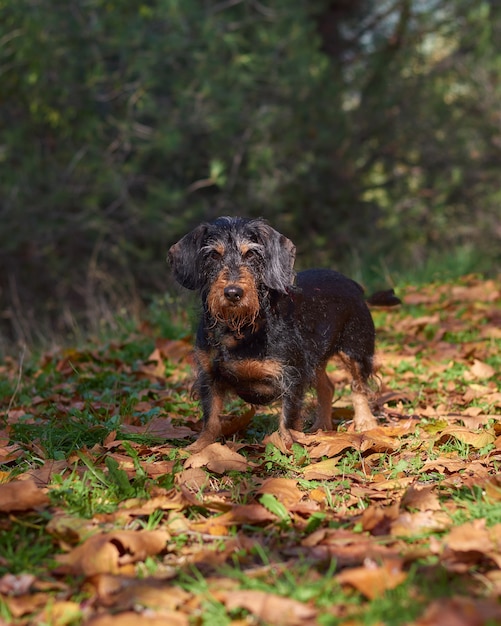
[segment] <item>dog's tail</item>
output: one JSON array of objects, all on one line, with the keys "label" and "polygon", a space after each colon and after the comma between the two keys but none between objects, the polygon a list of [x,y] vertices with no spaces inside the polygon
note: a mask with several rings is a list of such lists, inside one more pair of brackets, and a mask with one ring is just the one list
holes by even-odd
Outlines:
[{"label": "dog's tail", "polygon": [[397,297],[393,289],[378,291],[376,292],[366,299],[366,301],[370,306],[385,307],[392,307],[397,306],[401,304],[401,300]]}]

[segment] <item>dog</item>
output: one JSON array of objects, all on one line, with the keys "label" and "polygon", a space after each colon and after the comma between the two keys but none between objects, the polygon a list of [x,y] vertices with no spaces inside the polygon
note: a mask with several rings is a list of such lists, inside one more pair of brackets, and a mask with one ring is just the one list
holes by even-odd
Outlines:
[{"label": "dog", "polygon": [[[271,227],[266,220],[236,217],[219,217],[194,229],[171,247],[168,256],[175,278],[183,287],[201,293],[202,314],[196,337],[195,352],[197,375],[194,387],[200,399],[203,413],[203,428],[198,438],[189,448],[196,453],[222,436],[221,414],[226,393],[233,392],[252,405],[266,405],[277,400],[283,401],[279,422],[279,432],[284,444],[290,449],[293,442],[291,430],[303,430],[302,407],[306,390],[315,388],[317,396],[317,412],[312,431],[332,429],[331,416],[334,387],[326,372],[328,360],[335,355],[351,375],[355,430],[364,431],[376,427],[377,423],[369,404],[369,380],[374,372],[375,327],[360,285],[336,271],[328,269],[311,269],[294,273],[295,247],[291,240]],[[401,303],[392,290],[376,293],[366,301],[374,305],[391,306]]]}]

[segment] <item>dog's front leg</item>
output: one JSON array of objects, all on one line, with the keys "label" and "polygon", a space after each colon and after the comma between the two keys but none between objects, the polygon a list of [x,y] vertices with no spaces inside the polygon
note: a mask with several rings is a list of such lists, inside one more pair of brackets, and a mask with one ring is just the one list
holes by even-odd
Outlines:
[{"label": "dog's front leg", "polygon": [[186,448],[191,452],[198,452],[209,445],[217,441],[222,434],[221,422],[220,418],[223,408],[224,396],[224,392],[216,386],[211,386],[207,385],[200,389],[204,425],[202,430],[196,441]]},{"label": "dog's front leg", "polygon": [[294,441],[290,430],[292,429],[301,431],[303,426],[302,411],[303,400],[305,391],[303,387],[299,386],[294,389],[288,390],[287,394],[283,397],[282,408],[279,425],[279,434],[285,446],[290,449]]}]

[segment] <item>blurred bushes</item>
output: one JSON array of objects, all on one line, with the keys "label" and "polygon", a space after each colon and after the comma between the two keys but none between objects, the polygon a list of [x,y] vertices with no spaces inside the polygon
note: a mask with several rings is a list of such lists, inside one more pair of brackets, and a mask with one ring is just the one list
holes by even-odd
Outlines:
[{"label": "blurred bushes", "polygon": [[465,0],[398,0],[383,2],[364,0],[224,0],[215,3],[208,0],[0,0],[0,295],[4,337],[31,341],[42,327],[62,332],[82,323],[92,326],[122,307],[140,306],[144,298],[167,289],[169,276],[165,261],[167,247],[196,223],[220,214],[264,216],[298,243],[299,264],[327,264],[353,270],[356,264],[377,269],[380,258],[390,268],[412,267],[468,248],[483,270],[499,260],[499,169],[501,165],[501,92],[500,9],[497,2]]}]

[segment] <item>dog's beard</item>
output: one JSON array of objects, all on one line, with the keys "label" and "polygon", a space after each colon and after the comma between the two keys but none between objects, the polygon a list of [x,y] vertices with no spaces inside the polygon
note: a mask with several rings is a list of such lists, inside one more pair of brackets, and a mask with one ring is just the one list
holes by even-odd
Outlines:
[{"label": "dog's beard", "polygon": [[230,305],[226,305],[221,306],[220,302],[215,302],[209,298],[208,303],[209,312],[212,318],[216,321],[224,324],[233,332],[240,335],[244,327],[253,327],[259,314],[259,308],[247,306],[246,304]]}]

